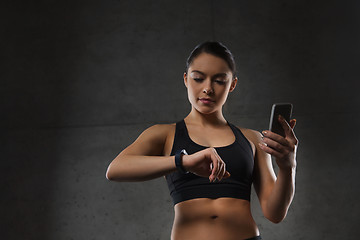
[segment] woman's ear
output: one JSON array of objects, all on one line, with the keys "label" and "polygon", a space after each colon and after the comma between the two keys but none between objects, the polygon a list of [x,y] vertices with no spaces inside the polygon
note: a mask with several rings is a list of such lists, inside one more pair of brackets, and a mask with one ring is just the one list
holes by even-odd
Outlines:
[{"label": "woman's ear", "polygon": [[187,89],[187,74],[188,73],[184,72],[184,77],[183,75],[184,81],[184,83]]},{"label": "woman's ear", "polygon": [[237,84],[238,79],[237,78],[236,76],[232,81],[229,91],[230,92],[232,92],[235,88]]}]

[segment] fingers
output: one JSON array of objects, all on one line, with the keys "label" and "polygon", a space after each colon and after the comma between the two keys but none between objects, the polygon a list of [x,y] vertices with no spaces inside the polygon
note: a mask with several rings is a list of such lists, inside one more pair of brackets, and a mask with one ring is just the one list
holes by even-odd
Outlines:
[{"label": "fingers", "polygon": [[267,130],[262,132],[264,136],[262,140],[259,144],[260,148],[266,152],[272,155],[278,159],[284,159],[296,152],[296,148],[298,144],[298,140],[295,135],[293,129],[296,123],[296,119],[292,119],[289,124],[283,117],[279,117],[279,121],[281,124],[285,132],[285,138],[273,132]]},{"label": "fingers", "polygon": [[[281,136],[277,134],[270,131],[263,131],[264,136],[265,136],[262,141],[262,142],[266,144],[261,146],[267,147],[264,149],[268,149],[270,148],[278,152],[283,152],[288,149],[293,150],[294,150],[295,146],[296,144],[297,146],[297,141],[296,137],[292,139],[284,138]],[[273,151],[269,151],[270,154],[277,154]]]},{"label": "fingers", "polygon": [[[291,119],[289,124],[281,115],[279,115],[278,120],[282,126],[284,130],[285,134],[285,138],[288,138],[293,140],[293,142],[298,142],[297,141],[297,139],[293,130],[296,124],[296,119]],[[296,144],[298,143],[294,143]]]},{"label": "fingers", "polygon": [[[271,141],[276,142],[280,144],[285,146],[288,145],[288,142],[286,138],[282,137],[282,136],[270,131],[266,130],[264,131],[262,131],[263,136],[264,134],[264,139],[262,140],[268,139],[273,140]],[[267,144],[272,142],[268,141],[270,142],[266,142]]]},{"label": "fingers", "polygon": [[268,153],[277,158],[280,158],[282,156],[280,152],[276,149],[275,150],[274,146],[270,147],[270,145],[269,145],[265,142],[265,138],[262,143],[261,141],[259,144],[259,145],[261,148],[263,150]]},{"label": "fingers", "polygon": [[214,148],[210,148],[210,155],[213,167],[211,174],[209,177],[210,182],[214,182],[217,178],[220,182],[225,176],[225,178],[230,176],[230,173],[226,171],[226,167],[224,162],[218,154]]},{"label": "fingers", "polygon": [[296,124],[296,119],[291,119],[290,122],[290,126],[293,130]]},{"label": "fingers", "polygon": [[221,169],[221,167],[220,163],[221,159],[218,155],[215,149],[213,148],[209,148],[211,161],[212,161],[213,168],[210,176],[209,177],[210,182],[214,182],[218,176]]}]

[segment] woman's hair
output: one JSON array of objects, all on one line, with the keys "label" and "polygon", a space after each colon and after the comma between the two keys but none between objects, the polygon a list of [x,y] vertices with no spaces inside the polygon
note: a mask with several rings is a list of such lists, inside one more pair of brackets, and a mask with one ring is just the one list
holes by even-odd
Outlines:
[{"label": "woman's hair", "polygon": [[189,67],[195,58],[202,53],[206,53],[211,54],[217,57],[221,58],[226,61],[229,67],[232,72],[234,79],[236,76],[236,66],[233,55],[232,54],[228,48],[221,43],[219,42],[215,42],[207,41],[196,46],[187,59],[185,72],[187,73]]}]

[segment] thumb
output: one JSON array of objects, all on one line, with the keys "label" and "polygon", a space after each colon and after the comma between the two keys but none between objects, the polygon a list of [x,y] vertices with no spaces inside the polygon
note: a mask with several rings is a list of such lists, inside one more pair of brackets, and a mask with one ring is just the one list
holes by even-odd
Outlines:
[{"label": "thumb", "polygon": [[224,176],[222,177],[224,178],[228,178],[232,175],[227,171],[226,171]]}]

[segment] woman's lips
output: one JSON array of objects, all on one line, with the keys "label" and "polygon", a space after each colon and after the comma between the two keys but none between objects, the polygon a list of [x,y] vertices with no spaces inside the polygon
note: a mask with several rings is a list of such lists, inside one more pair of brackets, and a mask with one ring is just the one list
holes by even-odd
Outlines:
[{"label": "woman's lips", "polygon": [[203,103],[206,104],[210,104],[215,102],[211,99],[207,98],[202,98],[198,99]]}]

